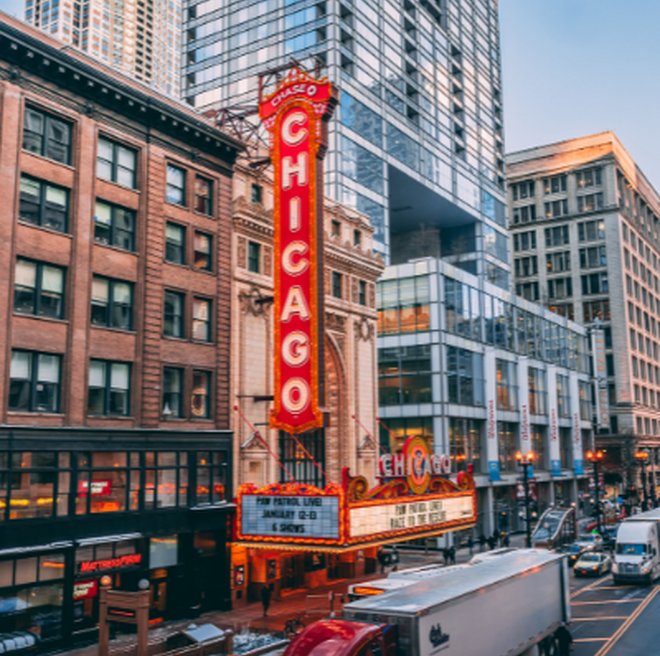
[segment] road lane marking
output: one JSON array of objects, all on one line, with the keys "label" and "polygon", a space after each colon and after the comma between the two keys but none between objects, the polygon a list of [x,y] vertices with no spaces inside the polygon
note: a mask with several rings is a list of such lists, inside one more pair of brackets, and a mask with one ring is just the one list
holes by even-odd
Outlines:
[{"label": "road lane marking", "polygon": [[576,601],[571,603],[572,606],[579,605],[599,605],[619,603],[639,603],[643,601],[642,599],[619,599],[617,600],[595,601]]},{"label": "road lane marking", "polygon": [[609,638],[575,638],[574,637],[573,642],[577,643],[580,642],[603,642],[609,640]]},{"label": "road lane marking", "polygon": [[571,599],[575,597],[583,592],[590,590],[597,586],[600,581],[598,580],[597,580],[592,583],[585,586],[571,593],[570,597]]},{"label": "road lane marking", "polygon": [[617,589],[617,590],[629,588],[639,588],[639,586],[631,585],[614,585],[610,586],[599,586],[598,590],[599,589],[601,590],[610,589]]},{"label": "road lane marking", "polygon": [[628,619],[628,616],[604,616],[602,617],[592,617],[574,618],[576,617],[571,618],[571,622],[586,621],[614,620],[624,620]]},{"label": "road lane marking", "polygon": [[615,633],[603,647],[597,652],[595,656],[605,656],[619,639],[632,624],[635,620],[651,602],[660,591],[660,587],[653,588],[653,590],[634,611],[630,616],[627,621],[623,623]]}]

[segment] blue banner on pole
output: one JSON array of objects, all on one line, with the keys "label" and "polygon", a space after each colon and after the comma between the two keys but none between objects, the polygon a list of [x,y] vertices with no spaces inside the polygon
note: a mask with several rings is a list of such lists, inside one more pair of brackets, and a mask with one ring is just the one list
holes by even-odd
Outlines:
[{"label": "blue banner on pole", "polygon": [[575,460],[574,463],[574,472],[576,476],[583,475],[584,473],[584,465],[583,460]]},{"label": "blue banner on pole", "polygon": [[501,479],[499,465],[499,461],[489,461],[488,463],[489,477],[491,481],[500,481]]},{"label": "blue banner on pole", "polygon": [[532,464],[529,464],[527,468],[527,478],[530,479],[534,477],[534,468]]},{"label": "blue banner on pole", "polygon": [[554,460],[551,460],[551,472],[552,476],[557,477],[561,476],[562,473],[561,468],[561,464],[560,460],[556,459],[552,459]]}]

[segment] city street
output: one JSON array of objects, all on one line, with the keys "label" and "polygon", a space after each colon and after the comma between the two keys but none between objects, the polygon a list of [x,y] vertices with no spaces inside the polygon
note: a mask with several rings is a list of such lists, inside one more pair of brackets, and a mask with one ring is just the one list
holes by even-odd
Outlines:
[{"label": "city street", "polygon": [[637,586],[613,585],[612,576],[608,575],[597,579],[579,579],[571,575],[571,598],[572,622],[570,629],[575,642],[573,655],[578,656],[627,656],[633,654],[657,653],[660,630],[657,623],[657,618],[660,611],[660,586]]}]

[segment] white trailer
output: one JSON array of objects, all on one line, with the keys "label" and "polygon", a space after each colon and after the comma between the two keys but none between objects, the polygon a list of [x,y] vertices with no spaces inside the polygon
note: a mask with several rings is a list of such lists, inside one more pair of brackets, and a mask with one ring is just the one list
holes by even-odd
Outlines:
[{"label": "white trailer", "polygon": [[617,531],[614,560],[612,566],[613,579],[615,583],[650,583],[660,577],[660,509],[655,509],[650,511],[634,515],[624,520]]},{"label": "white trailer", "polygon": [[474,566],[448,573],[441,577],[425,579],[401,589],[349,603],[343,608],[343,617],[350,620],[396,627],[397,656],[518,656],[524,654],[539,654],[538,645],[555,631],[561,623],[570,621],[568,573],[565,556],[543,550],[525,549],[512,552]]}]

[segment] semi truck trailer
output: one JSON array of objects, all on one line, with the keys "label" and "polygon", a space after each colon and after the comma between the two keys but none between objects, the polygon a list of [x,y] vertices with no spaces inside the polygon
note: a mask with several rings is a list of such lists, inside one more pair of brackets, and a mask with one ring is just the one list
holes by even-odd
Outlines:
[{"label": "semi truck trailer", "polygon": [[289,645],[283,656],[530,656],[545,653],[539,649],[561,624],[570,621],[568,573],[565,556],[544,550],[517,550],[474,566],[457,569],[439,577],[430,577],[403,588],[356,600],[344,605],[342,619],[324,619],[309,625]]}]

